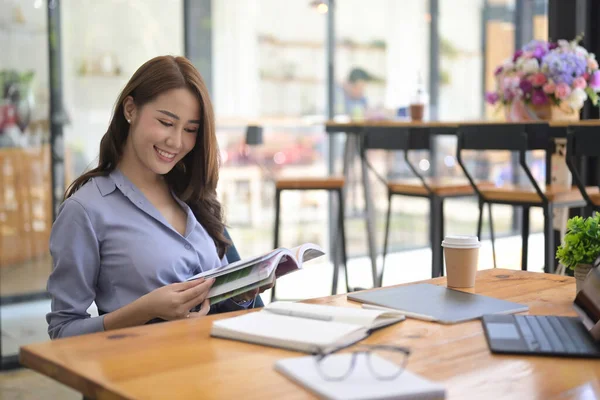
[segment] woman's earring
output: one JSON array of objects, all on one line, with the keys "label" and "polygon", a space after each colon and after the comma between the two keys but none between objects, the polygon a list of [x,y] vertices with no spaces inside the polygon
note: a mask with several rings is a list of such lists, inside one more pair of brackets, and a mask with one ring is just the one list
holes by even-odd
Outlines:
[{"label": "woman's earring", "polygon": [[130,125],[131,121],[130,118],[129,120],[128,118],[127,121]]}]

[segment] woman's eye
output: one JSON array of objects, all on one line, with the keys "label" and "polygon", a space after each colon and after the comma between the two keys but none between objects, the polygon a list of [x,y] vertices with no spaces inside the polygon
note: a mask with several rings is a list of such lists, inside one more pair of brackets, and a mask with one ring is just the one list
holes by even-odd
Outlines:
[{"label": "woman's eye", "polygon": [[167,127],[169,127],[173,126],[173,124],[162,120],[159,120],[159,122],[163,125]]},{"label": "woman's eye", "polygon": [[198,129],[193,128],[191,129],[185,129],[187,132],[192,133],[198,133]]}]

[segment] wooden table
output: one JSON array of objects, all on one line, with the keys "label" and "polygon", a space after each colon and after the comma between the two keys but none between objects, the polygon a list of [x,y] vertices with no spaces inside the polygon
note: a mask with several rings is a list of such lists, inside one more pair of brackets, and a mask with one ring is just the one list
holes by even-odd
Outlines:
[{"label": "wooden table", "polygon": [[[26,346],[21,349],[20,358],[24,365],[61,382],[87,395],[101,399],[267,399],[276,398],[295,399],[314,398],[311,394],[274,371],[273,366],[278,359],[303,355],[295,352],[209,337],[211,321],[236,314],[227,314],[198,319],[186,320],[100,333]],[[600,398],[600,362],[595,360],[493,355],[489,352],[480,322],[475,321],[454,325],[445,325],[408,319],[403,322],[376,332],[364,342],[409,346],[413,351],[407,366],[409,370],[444,384],[449,399],[501,399]],[[532,314],[575,315],[571,307],[575,292],[575,280],[570,277],[519,271],[494,269],[478,272],[476,293],[527,304]],[[345,295],[313,299],[313,303],[343,306],[357,306],[348,302]],[[427,282],[444,285],[445,278],[437,278]]]}]

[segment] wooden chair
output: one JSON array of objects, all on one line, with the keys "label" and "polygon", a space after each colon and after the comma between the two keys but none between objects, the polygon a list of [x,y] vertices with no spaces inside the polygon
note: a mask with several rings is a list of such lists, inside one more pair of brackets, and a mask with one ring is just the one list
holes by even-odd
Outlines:
[{"label": "wooden chair", "polygon": [[[522,269],[527,270],[528,241],[529,229],[529,211],[531,207],[539,207],[543,209],[544,215],[544,234],[545,238],[544,261],[544,272],[555,272],[555,248],[553,230],[553,208],[562,208],[579,207],[585,205],[582,195],[576,187],[564,188],[538,183],[534,177],[526,162],[527,151],[542,149],[550,153],[554,150],[554,145],[547,130],[551,128],[546,123],[534,124],[501,124],[464,125],[459,127],[458,135],[457,158],[459,164],[465,173],[477,195],[480,203],[501,204],[523,207],[522,226]],[[529,185],[503,185],[499,187],[478,184],[463,162],[463,150],[487,151],[494,150],[501,150],[519,152],[519,164],[527,176]],[[534,140],[536,136],[548,138],[543,147],[538,147],[539,140]]]},{"label": "wooden chair", "polygon": [[[280,242],[279,238],[280,226],[281,202],[281,193],[284,191],[326,191],[336,195],[338,205],[337,210],[338,217],[337,226],[339,230],[339,235],[335,235],[336,243],[332,244],[333,274],[331,295],[337,294],[340,267],[339,262],[338,251],[341,251],[341,261],[344,271],[346,288],[347,292],[351,291],[349,284],[347,269],[347,259],[344,214],[344,203],[343,192],[345,181],[344,177],[314,177],[280,178],[274,177],[275,191],[275,210],[274,237],[273,248],[278,248]],[[253,125],[247,127],[246,136],[246,144],[251,145],[261,145],[263,142],[263,127]],[[271,301],[276,300],[276,287],[271,288]]]},{"label": "wooden chair", "polygon": [[[443,204],[445,199],[449,198],[469,196],[475,195],[473,189],[466,178],[440,178],[423,176],[409,158],[410,152],[420,150],[430,151],[433,136],[440,134],[454,134],[457,128],[443,127],[371,127],[365,133],[361,148],[361,156],[369,168],[386,187],[388,196],[388,207],[386,216],[382,271],[378,281],[378,287],[382,284],[388,245],[392,203],[393,197],[398,195],[425,198],[429,200],[430,206],[430,243],[432,250],[432,277],[443,276],[443,258],[441,245],[444,235],[444,213]],[[405,179],[397,181],[389,181],[380,175],[369,162],[366,156],[366,151],[375,150],[404,151],[404,161],[414,176],[414,179]],[[483,211],[480,207],[480,219]]]},{"label": "wooden chair", "polygon": [[597,187],[590,188],[585,186],[584,178],[581,175],[579,170],[576,166],[578,158],[585,160],[591,158],[600,159],[600,126],[570,126],[567,130],[567,146],[566,161],[573,178],[573,182],[579,190],[588,207],[597,212],[600,212],[600,193],[597,192],[600,190],[600,176],[596,174],[597,183]]}]

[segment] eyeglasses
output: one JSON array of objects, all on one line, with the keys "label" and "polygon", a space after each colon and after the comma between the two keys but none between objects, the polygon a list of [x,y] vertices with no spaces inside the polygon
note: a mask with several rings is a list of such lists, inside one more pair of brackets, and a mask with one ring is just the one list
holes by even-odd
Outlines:
[{"label": "eyeglasses", "polygon": [[340,354],[341,351],[347,349],[348,346],[333,350],[326,353],[321,353],[314,356],[318,371],[325,380],[334,381],[340,381],[346,379],[351,374],[358,363],[366,363],[368,369],[375,378],[379,380],[392,380],[396,378],[403,372],[408,360],[410,353],[409,348],[387,345],[360,345],[350,352]]}]

